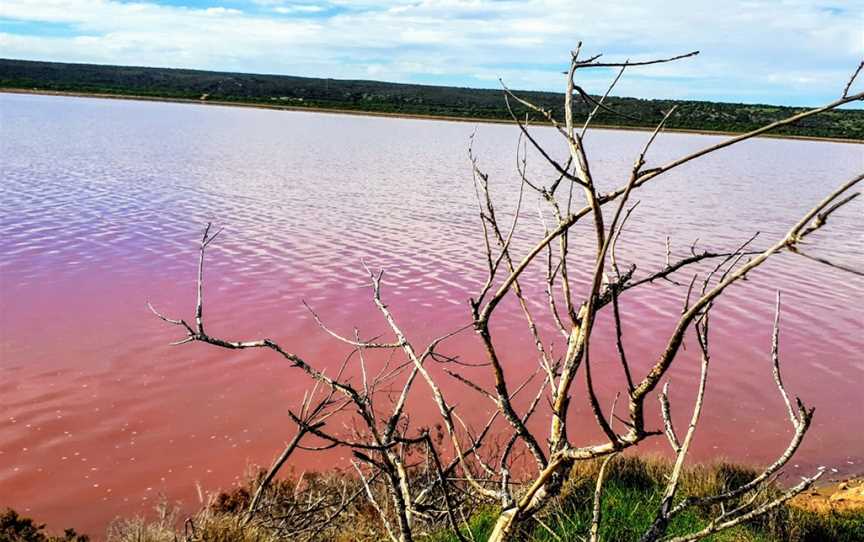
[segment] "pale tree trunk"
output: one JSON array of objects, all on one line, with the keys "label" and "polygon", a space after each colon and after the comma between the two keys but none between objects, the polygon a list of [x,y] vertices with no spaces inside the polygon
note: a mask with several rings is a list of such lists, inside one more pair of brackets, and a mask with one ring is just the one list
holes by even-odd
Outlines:
[{"label": "pale tree trunk", "polygon": [[509,539],[517,523],[517,508],[515,507],[502,511],[497,520],[495,526],[488,539],[488,542],[503,542]]}]

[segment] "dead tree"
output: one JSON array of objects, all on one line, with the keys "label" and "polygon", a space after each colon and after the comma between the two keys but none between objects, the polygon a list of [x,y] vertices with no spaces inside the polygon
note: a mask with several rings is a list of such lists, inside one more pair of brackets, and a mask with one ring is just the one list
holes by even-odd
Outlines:
[{"label": "dead tree", "polygon": [[[511,246],[523,199],[520,195],[513,222],[507,228],[496,215],[488,179],[470,150],[484,236],[488,278],[476,297],[470,300],[475,330],[485,349],[494,382],[494,391],[484,393],[510,426],[509,448],[518,442],[536,459],[535,472],[521,485],[508,484],[511,473],[506,459],[499,467],[497,489],[484,488],[482,494],[496,493],[501,511],[489,541],[507,540],[560,493],[562,484],[576,462],[610,457],[665,432],[676,455],[673,472],[655,521],[643,541],[664,540],[667,524],[673,517],[692,505],[735,502],[744,495],[749,499],[716,517],[705,530],[673,540],[696,540],[764,514],[810,486],[822,473],[816,473],[771,502],[758,502],[759,491],[786,464],[797,449],[809,427],[813,411],[796,398],[794,407],[781,381],[775,340],[774,358],[775,380],[788,409],[795,436],[780,457],[752,481],[727,493],[705,498],[676,500],[678,481],[701,410],[708,370],[708,318],[713,305],[724,292],[779,252],[800,253],[804,239],[826,224],[827,217],[859,195],[849,193],[864,177],[864,173],[842,184],[791,227],[787,234],[763,250],[750,249],[753,238],[725,254],[691,249],[691,256],[672,262],[667,244],[666,266],[640,279],[635,278],[636,264],[622,270],[614,256],[623,227],[636,206],[629,203],[635,191],[677,167],[773,130],[863,98],[864,93],[850,94],[853,77],[838,100],[707,147],[665,164],[646,168],[648,151],[676,109],[666,112],[635,159],[627,182],[609,193],[598,192],[583,139],[600,109],[615,112],[604,101],[627,68],[669,62],[693,56],[698,52],[646,62],[599,62],[597,56],[581,60],[579,47],[572,55],[567,77],[562,120],[504,87],[508,107],[524,138],[557,174],[545,184],[528,178],[524,158],[520,161],[521,190],[535,192],[554,218],[543,237],[519,257]],[[619,298],[637,288],[711,260],[720,261],[696,289],[697,275],[693,275],[678,319],[667,338],[664,350],[644,376],[634,375],[624,346]],[[542,435],[528,428],[527,420],[536,412],[537,401],[521,412],[514,408],[508,388],[507,368],[501,361],[489,322],[507,296],[516,296],[537,351],[539,367],[546,376],[544,394],[551,410],[550,424]],[[680,443],[671,422],[666,387],[660,394],[665,430],[645,426],[646,401],[661,383],[678,356],[689,329],[695,328],[703,358],[702,375],[690,425]],[[627,418],[604,411],[595,391],[590,354],[592,335],[598,312],[611,305],[614,317],[618,352],[627,391]],[[520,281],[529,267],[545,260],[549,315],[566,341],[566,353],[558,359],[544,342]],[[586,401],[605,440],[597,443],[573,443],[568,436],[568,416],[580,370],[585,383]],[[559,161],[533,136],[528,123],[509,108],[513,100],[557,130],[568,150],[566,161]],[[575,81],[580,69],[616,67],[620,69],[603,97],[594,100]],[[569,234],[577,222],[590,221],[595,253],[588,261],[572,261]],[[590,270],[590,285],[584,298],[576,299],[569,269],[578,264]],[[597,540],[604,469],[597,482],[591,540]],[[594,107],[580,127],[574,121],[574,102],[580,98]],[[573,208],[575,190],[584,196],[581,208]],[[843,268],[823,258],[816,261]],[[624,430],[612,427],[616,419]]]},{"label": "dead tree", "polygon": [[[604,476],[610,457],[665,433],[676,459],[653,523],[641,540],[696,540],[769,512],[811,485],[822,474],[820,470],[776,498],[764,499],[761,490],[770,484],[800,446],[814,414],[800,399],[791,400],[779,375],[779,294],[772,355],[775,383],[787,407],[794,434],[781,456],[751,481],[719,495],[680,498],[679,481],[701,412],[708,381],[710,311],[725,292],[779,252],[803,253],[802,244],[838,210],[859,195],[850,191],[864,179],[863,173],[840,185],[766,248],[751,248],[755,236],[726,251],[697,251],[694,245],[689,256],[674,261],[667,243],[666,265],[639,278],[635,263],[624,269],[615,257],[624,225],[636,210],[631,198],[640,188],[680,166],[777,129],[864,98],[864,93],[850,94],[856,71],[838,100],[717,143],[659,166],[647,167],[648,152],[676,110],[667,110],[649,135],[622,186],[604,194],[598,190],[583,139],[600,111],[617,114],[605,101],[626,69],[695,57],[697,52],[645,62],[600,62],[600,55],[581,60],[579,47],[571,55],[561,119],[504,88],[508,109],[513,101],[554,128],[568,151],[566,160],[560,161],[534,137],[527,120],[509,109],[525,146],[531,145],[556,173],[547,183],[529,178],[524,157],[517,161],[521,179],[517,208],[509,226],[497,215],[487,176],[469,147],[483,235],[486,281],[469,303],[471,323],[417,348],[382,298],[382,272],[368,270],[372,300],[393,336],[387,343],[333,332],[310,307],[310,312],[323,331],[352,349],[334,377],[270,339],[239,341],[221,339],[205,333],[203,319],[204,254],[215,237],[207,227],[200,245],[194,325],[153,312],[161,319],[184,330],[186,336],[176,344],[196,341],[227,349],[268,349],[305,374],[325,397],[315,404],[310,393],[300,414],[290,414],[298,429],[297,437],[272,468],[271,478],[295,448],[318,449],[338,446],[351,449],[364,494],[381,519],[382,531],[394,541],[409,541],[430,528],[446,526],[462,541],[469,504],[479,499],[496,503],[501,508],[489,541],[509,540],[556,498],[575,463],[603,459],[596,483],[592,525],[586,537],[599,540]],[[672,323],[663,351],[644,375],[635,374],[628,359],[619,300],[634,290],[712,263],[702,277],[691,275],[678,320]],[[474,428],[464,421],[428,368],[442,340],[472,327],[481,343],[493,386],[486,390],[472,374],[459,368],[445,372],[490,403],[490,414],[484,425]],[[694,329],[701,353],[702,369],[690,423],[681,439],[671,420],[667,381],[659,394],[662,429],[646,424],[647,403],[679,356],[686,335]],[[595,321],[602,310],[612,310],[626,403],[626,416],[604,410],[595,391],[590,354]],[[539,377],[513,383],[489,323],[508,297],[515,297],[533,343]],[[513,245],[525,194],[535,193],[553,220],[539,239],[519,255]],[[556,355],[541,334],[529,291],[523,287],[527,268],[540,267],[545,274],[544,304],[560,338],[567,344],[562,356]],[[578,444],[568,436],[568,418],[575,399],[574,384],[584,378],[586,401],[605,440]],[[443,440],[436,441],[425,428],[413,426],[404,409],[419,381],[437,406]],[[675,538],[666,535],[668,523],[687,508],[717,504],[722,510],[702,531]],[[620,69],[602,98],[591,97],[575,81],[581,70],[600,67]],[[571,252],[570,237],[575,224],[590,223],[593,255],[578,261]],[[388,350],[399,359],[374,375],[368,374],[364,354],[371,350]],[[358,421],[350,435],[326,429],[327,419],[346,410]],[[576,265],[590,271],[589,289],[579,297],[571,277]],[[537,388],[525,408],[518,409],[513,399],[533,383]],[[529,421],[542,409],[548,409],[550,423],[540,431]],[[591,111],[579,126],[574,111],[577,100],[588,104]],[[345,375],[349,363],[360,370],[360,384]],[[300,443],[310,434],[319,440],[317,448]],[[805,254],[825,264],[845,270],[841,265]],[[398,390],[390,400],[381,387]],[[516,464],[526,454],[530,467]],[[422,461],[407,460],[418,453]]]},{"label": "dead tree", "polygon": [[[309,378],[313,388],[304,397],[300,412],[287,411],[297,428],[296,434],[261,481],[252,499],[244,523],[252,520],[266,487],[297,449],[321,451],[341,447],[351,450],[355,459],[354,466],[371,506],[378,512],[383,529],[394,542],[409,542],[414,539],[418,522],[437,529],[448,526],[462,539],[459,523],[464,521],[465,496],[457,497],[450,487],[456,471],[476,449],[476,445],[460,449],[459,458],[445,463],[428,428],[411,426],[404,408],[419,375],[432,382],[425,365],[433,356],[444,356],[435,350],[443,341],[469,328],[469,324],[434,339],[421,352],[404,334],[381,296],[383,270],[375,274],[367,267],[373,301],[396,338],[390,342],[361,339],[356,328],[353,337],[347,337],[331,330],[311,307],[306,306],[319,327],[333,339],[349,346],[351,351],[332,376],[268,338],[242,341],[224,340],[204,331],[204,269],[206,250],[222,231],[211,233],[212,226],[207,224],[199,245],[194,324],[165,316],[148,303],[149,309],[164,322],[181,328],[186,335],[172,345],[200,342],[229,350],[270,349]],[[368,372],[365,353],[370,350],[386,350],[397,354],[374,374]],[[326,430],[328,418],[353,412],[352,430],[347,434]],[[318,532],[334,518],[317,514],[320,525],[303,525],[302,530],[290,533],[295,537]],[[346,371],[350,363],[360,376],[358,384]],[[449,406],[442,410],[451,430],[453,421]],[[498,415],[493,415],[479,437],[481,441]],[[310,436],[317,437],[319,443],[311,447],[303,441]],[[377,484],[384,484],[384,492],[373,488]],[[394,389],[399,390],[394,401],[391,396]],[[334,508],[345,510],[347,502]],[[383,497],[389,499],[390,504],[380,502]]]}]

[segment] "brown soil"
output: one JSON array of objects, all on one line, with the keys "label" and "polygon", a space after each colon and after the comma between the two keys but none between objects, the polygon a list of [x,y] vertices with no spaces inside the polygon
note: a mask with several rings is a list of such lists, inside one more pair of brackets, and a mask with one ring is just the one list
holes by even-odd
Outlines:
[{"label": "brown soil", "polygon": [[790,504],[801,509],[818,513],[853,512],[864,512],[864,476],[815,488],[814,488],[792,499]]}]

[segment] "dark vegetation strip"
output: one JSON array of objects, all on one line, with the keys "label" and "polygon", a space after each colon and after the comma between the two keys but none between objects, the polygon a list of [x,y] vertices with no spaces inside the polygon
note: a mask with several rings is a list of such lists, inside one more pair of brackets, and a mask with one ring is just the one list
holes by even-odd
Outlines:
[{"label": "dark vegetation strip", "polygon": [[[296,109],[351,111],[385,114],[488,120],[510,120],[510,115],[502,98],[502,90],[477,89],[353,80],[342,80],[175,69],[76,64],[0,59],[0,88],[23,90],[219,102],[229,104],[280,106]],[[650,100],[613,96],[605,102],[613,112],[602,111],[596,116],[595,124],[628,128],[653,128],[666,110],[677,104],[679,108],[666,124],[668,129],[735,133],[746,132],[805,110],[801,108],[766,105],[721,103],[702,101]],[[777,130],[777,135],[856,140],[864,140],[864,110],[835,110]],[[561,114],[562,94],[550,92],[523,91],[518,93],[557,116]],[[584,119],[594,106],[584,101],[573,109],[577,118]],[[514,106],[515,113],[522,115],[528,111]]]},{"label": "dark vegetation strip", "polygon": [[[267,489],[266,506],[256,521],[246,525],[242,520],[257,483],[253,478],[246,485],[212,497],[204,509],[187,519],[179,511],[163,504],[156,508],[155,517],[117,519],[107,530],[107,542],[271,542],[294,539],[284,520],[297,502],[339,493],[358,484],[357,480],[344,472],[334,471],[324,474],[278,480]],[[653,511],[660,501],[671,466],[666,460],[652,458],[618,457],[611,463],[602,504],[605,520],[599,539],[620,542],[636,541],[654,519]],[[753,523],[740,526],[705,539],[716,542],[864,542],[864,512],[835,510],[818,512],[788,503]],[[518,539],[533,542],[582,541],[591,524],[591,505],[599,462],[579,464],[571,475],[562,494],[547,512],[525,526]],[[375,511],[363,500],[353,502],[322,531],[307,539],[338,542],[386,540]],[[757,473],[752,469],[726,463],[697,467],[686,470],[682,479],[682,489],[689,495],[710,495],[741,485]],[[0,542],[87,542],[88,538],[70,529],[60,535],[48,535],[44,526],[9,510],[0,513]],[[717,512],[708,506],[677,517],[669,534],[691,532],[705,526]],[[466,522],[474,540],[485,540],[496,518],[496,509],[482,504]],[[452,531],[443,528],[427,538],[433,542],[455,542]],[[781,488],[775,486],[763,497],[768,499]]]}]

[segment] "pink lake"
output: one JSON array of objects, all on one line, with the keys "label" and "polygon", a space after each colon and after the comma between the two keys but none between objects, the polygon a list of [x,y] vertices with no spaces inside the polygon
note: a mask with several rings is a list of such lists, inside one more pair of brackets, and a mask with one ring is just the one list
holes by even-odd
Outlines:
[{"label": "pink lake", "polygon": [[[320,367],[336,367],[347,350],[320,331],[302,305],[304,298],[332,327],[348,334],[355,325],[367,336],[386,331],[371,301],[360,261],[386,269],[384,297],[413,340],[420,343],[470,321],[467,301],[486,279],[467,145],[473,130],[479,163],[490,174],[501,214],[512,211],[518,187],[516,127],[142,102],[0,94],[0,502],[58,528],[70,526],[99,538],[115,516],[148,513],[162,496],[191,510],[198,504],[196,483],[209,491],[232,487],[250,465],[269,464],[294,432],[286,410],[297,406],[309,384],[301,374],[267,352],[228,352],[201,345],[168,346],[180,336],[146,310],[147,300],[169,315],[192,318],[197,243],[203,224],[211,220],[225,230],[210,252],[206,287],[208,332],[234,339],[271,337]],[[774,292],[784,292],[781,357],[788,390],[817,408],[813,428],[787,471],[789,479],[825,465],[835,477],[864,471],[864,332],[864,280],[794,256],[781,254],[734,288],[717,306],[712,326],[713,368],[702,424],[694,443],[695,460],[726,458],[757,465],[773,460],[787,444],[791,432],[769,370]],[[759,138],[679,169],[637,193],[641,203],[622,240],[621,258],[639,263],[638,276],[663,266],[665,236],[671,236],[673,255],[684,256],[696,237],[704,249],[731,250],[758,230],[757,247],[771,243],[826,193],[864,168],[864,146]],[[628,316],[624,331],[634,372],[644,374],[670,333],[687,287],[667,283],[650,286],[621,301]],[[605,190],[622,184],[648,133],[598,130],[587,137],[593,170]],[[844,264],[863,266],[862,203],[857,201],[836,216],[813,244]],[[514,382],[535,370],[533,347],[514,303],[508,303],[494,324]],[[622,385],[608,320],[600,322],[592,353],[602,401],[609,402]],[[698,366],[692,347],[670,373],[676,416],[687,417]],[[651,150],[650,167],[720,140],[717,136],[665,134]],[[469,421],[485,420],[492,405],[450,380],[444,389]],[[586,401],[573,405],[572,440],[597,438]],[[575,228],[574,280],[584,285],[588,269],[577,262],[591,247],[588,224]],[[327,455],[301,454],[292,461],[296,469],[324,469],[344,463],[343,451]],[[481,344],[469,331],[448,342],[446,352],[480,360]],[[516,242],[517,251],[541,233],[533,199]],[[412,403],[417,423],[435,423],[434,408],[419,390]],[[561,151],[556,133],[539,128],[536,137]],[[548,173],[534,156],[528,166],[537,177]],[[530,288],[542,279],[540,267],[526,277]],[[659,440],[644,449],[661,452],[665,443]]]}]

